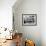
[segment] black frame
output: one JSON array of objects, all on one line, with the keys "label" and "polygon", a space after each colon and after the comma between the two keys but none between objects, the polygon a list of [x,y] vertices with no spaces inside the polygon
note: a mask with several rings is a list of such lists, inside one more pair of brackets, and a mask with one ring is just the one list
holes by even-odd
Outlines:
[{"label": "black frame", "polygon": [[[22,14],[22,26],[36,26],[37,24],[37,14]],[[34,18],[35,22],[34,22],[35,24],[32,23],[32,25],[30,21],[32,20],[28,21],[30,22],[30,24],[28,23],[29,24],[24,24],[24,15],[26,19],[27,16],[31,18],[32,16],[36,17]],[[32,22],[33,22],[33,21],[32,21]]]}]

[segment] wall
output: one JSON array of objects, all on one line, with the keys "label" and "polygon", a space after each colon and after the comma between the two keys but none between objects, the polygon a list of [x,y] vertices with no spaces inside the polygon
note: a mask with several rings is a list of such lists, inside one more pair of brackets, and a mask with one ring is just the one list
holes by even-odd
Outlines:
[{"label": "wall", "polygon": [[12,8],[13,4],[17,1],[15,0],[0,0],[0,27],[6,27],[10,29],[12,28]]},{"label": "wall", "polygon": [[[22,0],[22,2],[18,4],[19,3],[15,3],[15,5],[13,7],[14,20],[16,20],[14,22],[15,26],[15,30],[18,30],[18,32],[22,32],[23,34],[23,36],[26,40],[26,38],[29,39],[34,40],[36,45],[37,46],[41,46],[41,24],[40,26],[41,22],[41,18],[40,20],[41,16],[41,12],[40,14],[41,10],[40,12],[41,8],[41,1],[39,0]],[[22,26],[22,14],[37,14],[37,26]],[[19,1],[18,0],[18,2],[19,2]]]},{"label": "wall", "polygon": [[42,46],[46,46],[46,0],[42,0],[41,3],[41,37],[42,39],[41,38],[42,42]]}]

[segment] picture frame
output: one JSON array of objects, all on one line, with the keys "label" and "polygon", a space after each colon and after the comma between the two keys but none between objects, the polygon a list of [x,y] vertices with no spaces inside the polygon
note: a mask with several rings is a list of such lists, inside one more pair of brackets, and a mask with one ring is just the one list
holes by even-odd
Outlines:
[{"label": "picture frame", "polygon": [[22,26],[36,26],[37,24],[37,14],[22,14]]}]

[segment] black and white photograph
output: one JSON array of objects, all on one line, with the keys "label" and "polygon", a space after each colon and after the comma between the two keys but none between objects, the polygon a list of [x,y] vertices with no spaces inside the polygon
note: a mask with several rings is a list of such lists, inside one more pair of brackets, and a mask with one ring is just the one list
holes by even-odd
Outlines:
[{"label": "black and white photograph", "polygon": [[33,26],[37,25],[37,14],[22,14],[22,25],[25,26]]}]

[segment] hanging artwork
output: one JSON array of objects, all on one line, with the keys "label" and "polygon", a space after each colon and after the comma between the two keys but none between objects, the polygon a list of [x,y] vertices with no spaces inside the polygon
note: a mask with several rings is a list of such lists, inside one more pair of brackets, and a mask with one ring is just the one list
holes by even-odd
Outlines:
[{"label": "hanging artwork", "polygon": [[36,26],[37,24],[37,14],[22,14],[22,25],[25,26]]}]

